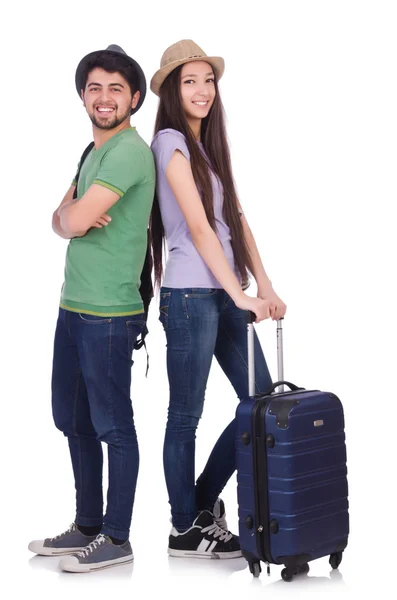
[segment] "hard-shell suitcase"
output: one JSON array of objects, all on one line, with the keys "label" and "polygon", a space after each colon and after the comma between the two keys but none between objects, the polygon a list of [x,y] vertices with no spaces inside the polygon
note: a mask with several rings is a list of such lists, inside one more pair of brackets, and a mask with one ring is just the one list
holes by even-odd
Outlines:
[{"label": "hard-shell suitcase", "polygon": [[265,395],[255,395],[254,368],[254,315],[250,315],[248,327],[249,398],[240,401],[236,412],[237,428],[236,445],[240,544],[253,576],[258,577],[261,571],[260,561],[266,562],[270,574],[270,563],[286,565],[281,574],[284,581],[291,581],[294,575],[309,572],[309,561],[329,555],[332,568],[338,568],[347,544],[349,528],[347,473],[343,407],[337,396],[332,393],[300,388],[284,380],[283,369],[282,320],[277,322],[278,380]]}]

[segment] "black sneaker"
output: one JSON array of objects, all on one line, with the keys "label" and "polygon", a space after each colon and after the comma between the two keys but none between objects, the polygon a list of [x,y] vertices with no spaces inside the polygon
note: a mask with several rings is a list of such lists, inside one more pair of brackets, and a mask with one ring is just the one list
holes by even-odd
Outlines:
[{"label": "black sneaker", "polygon": [[178,532],[173,526],[169,539],[168,554],[175,557],[191,557],[221,559],[237,558],[242,556],[238,537],[229,532],[222,529],[215,522],[212,514],[208,511],[202,511],[196,519],[190,529],[182,533]]}]

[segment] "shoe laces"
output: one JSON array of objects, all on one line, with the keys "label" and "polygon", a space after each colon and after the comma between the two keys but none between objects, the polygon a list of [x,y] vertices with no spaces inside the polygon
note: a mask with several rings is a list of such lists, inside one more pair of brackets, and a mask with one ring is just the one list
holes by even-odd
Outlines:
[{"label": "shoe laces", "polygon": [[102,544],[106,542],[106,538],[103,534],[99,534],[89,545],[82,549],[82,551],[78,552],[77,555],[81,557],[86,557],[91,554]]},{"label": "shoe laces", "polygon": [[224,530],[218,525],[215,522],[210,525],[204,528],[202,528],[202,533],[207,533],[215,538],[219,538],[219,541],[228,542],[233,536],[234,535],[229,532]]},{"label": "shoe laces", "polygon": [[222,530],[228,531],[228,527],[227,525],[225,509],[223,507],[223,512],[221,515],[221,503],[220,499],[217,499],[214,506],[213,511],[214,520]]},{"label": "shoe laces", "polygon": [[226,530],[227,530],[227,522],[224,514],[220,517],[217,518],[216,516],[214,519],[215,521],[221,529]]},{"label": "shoe laces", "polygon": [[75,523],[72,523],[68,529],[64,532],[50,539],[53,541],[61,538],[68,534],[69,534],[75,531],[77,528]]}]

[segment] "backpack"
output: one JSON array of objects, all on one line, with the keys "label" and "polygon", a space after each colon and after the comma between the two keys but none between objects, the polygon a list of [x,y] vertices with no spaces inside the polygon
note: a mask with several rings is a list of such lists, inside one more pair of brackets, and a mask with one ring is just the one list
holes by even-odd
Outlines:
[{"label": "backpack", "polygon": [[[152,279],[152,273],[153,263],[151,249],[149,227],[147,233],[147,247],[145,259],[141,274],[139,291],[143,302],[146,319],[147,321],[149,306],[154,294]],[[73,199],[77,199],[77,185],[82,165],[91,150],[94,146],[94,142],[91,142],[84,151],[81,157],[77,173],[75,177],[76,186],[73,195]],[[149,367],[149,359],[146,347],[145,339],[148,333],[148,331],[146,323],[139,339],[134,344],[134,349],[138,350],[144,345],[147,355],[147,362],[146,377]]]}]

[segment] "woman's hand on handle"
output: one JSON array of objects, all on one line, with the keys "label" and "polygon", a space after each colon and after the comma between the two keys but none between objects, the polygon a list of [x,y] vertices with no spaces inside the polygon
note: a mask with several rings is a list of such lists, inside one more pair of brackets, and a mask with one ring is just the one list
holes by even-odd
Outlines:
[{"label": "woman's hand on handle", "polygon": [[279,320],[285,316],[287,308],[286,304],[282,301],[280,297],[274,292],[273,288],[268,288],[264,290],[258,289],[258,298],[266,301],[269,303],[270,317],[274,320]]},{"label": "woman's hand on handle", "polygon": [[270,317],[270,302],[265,299],[251,297],[243,293],[235,302],[236,306],[241,309],[253,312],[256,316],[255,322],[257,323]]}]

